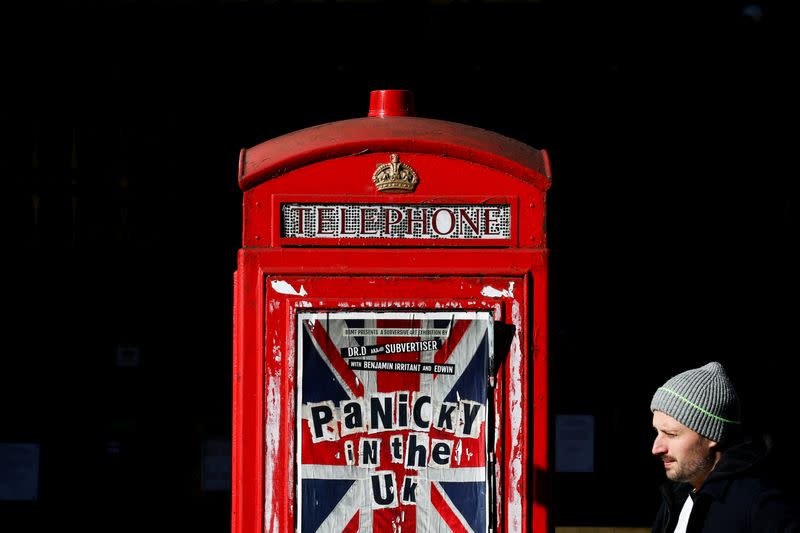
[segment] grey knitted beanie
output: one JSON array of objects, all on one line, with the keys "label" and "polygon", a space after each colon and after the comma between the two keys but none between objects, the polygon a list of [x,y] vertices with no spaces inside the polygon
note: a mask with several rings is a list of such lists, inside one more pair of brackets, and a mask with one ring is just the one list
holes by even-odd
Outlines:
[{"label": "grey knitted beanie", "polygon": [[711,362],[701,367],[685,371],[671,378],[655,392],[650,407],[651,411],[661,411],[677,420],[682,424],[703,436],[719,443],[725,443],[739,426],[740,407],[737,395],[722,365],[717,362]]}]

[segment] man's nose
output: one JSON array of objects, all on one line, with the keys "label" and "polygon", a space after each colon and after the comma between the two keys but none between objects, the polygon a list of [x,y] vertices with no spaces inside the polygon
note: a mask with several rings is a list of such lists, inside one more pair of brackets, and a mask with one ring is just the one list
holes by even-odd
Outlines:
[{"label": "man's nose", "polygon": [[667,448],[663,445],[659,436],[656,436],[653,442],[651,453],[656,456],[663,455],[666,453]]}]

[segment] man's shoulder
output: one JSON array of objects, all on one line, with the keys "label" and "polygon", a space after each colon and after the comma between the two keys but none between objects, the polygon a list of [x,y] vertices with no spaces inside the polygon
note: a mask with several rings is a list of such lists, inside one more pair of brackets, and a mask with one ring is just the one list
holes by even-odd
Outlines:
[{"label": "man's shoulder", "polygon": [[796,493],[792,493],[785,484],[764,472],[759,475],[744,475],[731,478],[725,481],[725,488],[721,495],[727,505],[740,506],[756,510],[760,508],[771,509],[783,511],[791,511],[793,516],[800,514],[800,502]]}]

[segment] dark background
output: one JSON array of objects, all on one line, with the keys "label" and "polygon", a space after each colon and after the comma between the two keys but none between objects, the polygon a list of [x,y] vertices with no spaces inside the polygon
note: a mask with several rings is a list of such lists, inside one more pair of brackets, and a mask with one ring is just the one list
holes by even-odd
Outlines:
[{"label": "dark background", "polygon": [[[791,368],[796,357],[798,212],[796,137],[797,18],[784,2],[665,2],[475,1],[382,2],[156,1],[123,0],[103,2],[25,3],[3,9],[0,37],[3,96],[0,161],[4,181],[4,350],[0,360],[0,442],[40,443],[39,501],[0,503],[0,529],[38,532],[66,526],[85,531],[187,530],[217,532],[229,529],[229,491],[202,491],[202,445],[209,440],[230,440],[232,280],[241,233],[241,193],[236,180],[239,149],[314,124],[366,116],[371,89],[409,89],[415,92],[418,115],[479,126],[549,151],[554,175],[549,205],[551,414],[589,414],[595,417],[595,473],[554,473],[551,510],[556,525],[648,526],[654,514],[661,471],[651,457],[650,398],[656,387],[678,372],[716,359],[725,363],[738,386],[751,427],[774,433],[787,459],[797,405]],[[118,353],[138,353],[138,367],[118,365]]]}]

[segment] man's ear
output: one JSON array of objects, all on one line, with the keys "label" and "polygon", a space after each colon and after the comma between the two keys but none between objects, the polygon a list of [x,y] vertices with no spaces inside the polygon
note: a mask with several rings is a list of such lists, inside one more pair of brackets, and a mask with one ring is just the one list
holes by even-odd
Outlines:
[{"label": "man's ear", "polygon": [[707,439],[707,445],[710,451],[718,451],[720,450],[720,446],[718,442],[710,439]]}]

